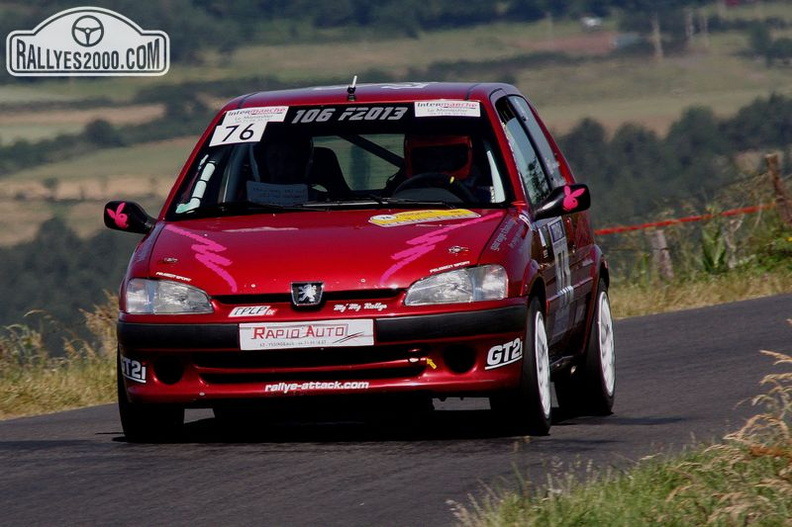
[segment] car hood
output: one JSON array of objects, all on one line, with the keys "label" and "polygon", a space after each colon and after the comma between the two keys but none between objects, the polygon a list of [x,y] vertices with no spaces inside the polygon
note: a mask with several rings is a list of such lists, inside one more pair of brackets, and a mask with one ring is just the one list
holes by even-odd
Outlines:
[{"label": "car hood", "polygon": [[430,274],[475,264],[504,215],[504,210],[450,210],[366,211],[335,210],[252,215],[170,222],[159,225],[148,256],[149,276],[189,283],[204,290],[211,295],[281,293],[290,291],[292,282],[324,281],[326,291],[339,291],[407,287],[417,280]]}]

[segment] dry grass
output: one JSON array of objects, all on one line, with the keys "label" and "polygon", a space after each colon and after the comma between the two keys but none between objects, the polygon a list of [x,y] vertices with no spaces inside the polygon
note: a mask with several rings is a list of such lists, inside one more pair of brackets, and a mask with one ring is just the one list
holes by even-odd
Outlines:
[{"label": "dry grass", "polygon": [[683,310],[792,292],[792,269],[776,271],[772,273],[734,272],[721,275],[710,275],[668,283],[659,282],[645,283],[622,283],[614,284],[610,291],[615,318],[625,318],[647,314]]},{"label": "dry grass", "polygon": [[[685,483],[676,488],[667,498],[670,502],[691,501],[700,508],[702,499],[716,502],[706,517],[707,524],[722,525],[792,525],[792,402],[792,371],[765,375],[761,384],[768,387],[767,391],[753,399],[752,404],[766,407],[765,411],[753,417],[739,430],[726,436],[724,443],[711,446],[704,451],[703,459],[684,462],[675,468],[686,477]],[[761,352],[775,359],[775,365],[792,366],[792,356],[770,351]],[[714,475],[725,475],[722,480]]]},{"label": "dry grass", "polygon": [[45,315],[38,313],[30,314],[40,318],[41,324],[39,328],[23,325],[15,325],[4,328],[0,337],[0,420],[25,415],[49,413],[67,409],[112,402],[115,396],[115,334],[116,302],[108,296],[108,302],[90,312],[84,311],[85,324],[92,335],[91,341],[76,337],[68,330],[63,330],[62,353],[54,354],[45,346],[45,334],[59,325]]},{"label": "dry grass", "polygon": [[[469,527],[535,525],[565,527],[585,525],[632,527],[636,525],[671,526],[711,525],[718,526],[760,526],[775,527],[792,525],[792,371],[768,374],[761,383],[769,388],[753,400],[754,405],[763,406],[764,410],[718,444],[689,451],[676,460],[660,456],[646,458],[624,473],[613,470],[597,471],[588,466],[557,476],[550,476],[545,484],[532,485],[522,480],[519,493],[486,489],[483,498],[471,498],[469,505],[455,504],[455,515],[460,525]],[[775,366],[792,366],[792,357],[781,353],[762,351],[775,359]]]}]

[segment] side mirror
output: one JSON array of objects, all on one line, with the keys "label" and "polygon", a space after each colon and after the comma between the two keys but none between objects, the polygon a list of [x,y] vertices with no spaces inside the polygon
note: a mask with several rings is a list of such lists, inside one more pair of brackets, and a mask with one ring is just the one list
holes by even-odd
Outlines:
[{"label": "side mirror", "polygon": [[561,216],[589,209],[591,202],[589,188],[584,184],[573,184],[555,188],[544,202],[539,205],[535,212],[535,220]]},{"label": "side mirror", "polygon": [[103,215],[105,226],[111,229],[134,233],[147,234],[152,230],[156,222],[154,218],[150,217],[138,203],[125,201],[111,201],[105,205]]}]

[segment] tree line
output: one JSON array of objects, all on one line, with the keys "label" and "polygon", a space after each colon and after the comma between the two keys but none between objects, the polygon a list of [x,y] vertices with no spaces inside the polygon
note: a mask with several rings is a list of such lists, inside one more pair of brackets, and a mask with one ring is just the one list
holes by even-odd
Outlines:
[{"label": "tree line", "polygon": [[[665,137],[638,124],[624,124],[609,137],[603,125],[592,119],[585,119],[558,141],[580,178],[589,183],[596,195],[607,196],[607,201],[594,199],[594,217],[599,226],[636,223],[656,219],[660,212],[680,212],[685,208],[702,209],[721,187],[738,181],[742,175],[736,161],[739,153],[753,150],[772,149],[789,150],[792,145],[792,98],[779,94],[773,94],[743,107],[732,117],[719,119],[709,107],[693,107],[686,110],[678,121],[673,123]],[[792,173],[791,155],[785,155],[784,173]]]}]

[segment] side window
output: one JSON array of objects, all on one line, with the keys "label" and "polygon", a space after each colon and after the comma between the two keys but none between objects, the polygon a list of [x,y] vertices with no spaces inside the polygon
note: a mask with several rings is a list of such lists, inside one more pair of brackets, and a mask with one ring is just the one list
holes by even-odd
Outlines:
[{"label": "side window", "polygon": [[516,96],[509,96],[510,101],[534,140],[533,142],[541,157],[552,183],[553,187],[562,186],[566,184],[566,180],[561,173],[559,167],[559,163],[556,158],[555,153],[535,117],[527,102],[523,98]]},{"label": "side window", "polygon": [[516,165],[526,192],[531,202],[535,204],[539,203],[549,195],[551,186],[538,155],[524,127],[518,114],[506,98],[502,98],[495,104],[510,144]]}]

